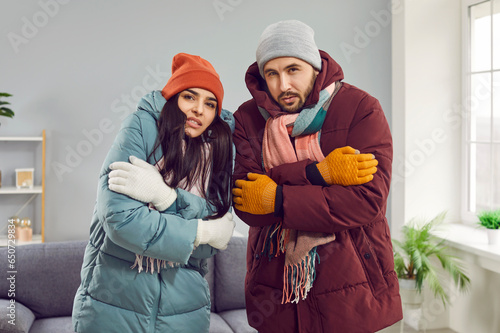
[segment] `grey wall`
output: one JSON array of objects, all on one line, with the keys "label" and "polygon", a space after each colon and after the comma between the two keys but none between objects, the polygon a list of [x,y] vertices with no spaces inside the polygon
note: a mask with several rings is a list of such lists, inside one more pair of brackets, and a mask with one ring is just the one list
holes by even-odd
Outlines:
[{"label": "grey wall", "polygon": [[[0,16],[0,90],[14,95],[10,100],[17,115],[12,120],[1,118],[0,136],[17,135],[40,135],[42,128],[47,130],[46,221],[46,241],[55,241],[87,238],[95,197],[98,171],[124,117],[132,111],[140,97],[149,90],[162,88],[170,75],[171,58],[178,52],[198,54],[211,61],[221,76],[225,89],[224,107],[232,111],[250,97],[244,84],[244,72],[254,60],[256,44],[261,32],[267,25],[282,19],[300,19],[314,28],[318,46],[332,55],[344,69],[346,82],[356,85],[379,99],[390,121],[391,109],[391,51],[390,0],[311,1],[283,0],[197,0],[174,1],[158,0],[71,1],[65,0],[3,1]],[[33,166],[33,158],[28,152],[33,146],[21,144],[9,149],[0,143],[0,166],[5,184],[12,181],[13,168]],[[0,228],[27,198],[2,195],[0,199]],[[35,202],[22,213],[36,217],[40,202]],[[245,234],[246,227],[240,220],[236,229]]]}]

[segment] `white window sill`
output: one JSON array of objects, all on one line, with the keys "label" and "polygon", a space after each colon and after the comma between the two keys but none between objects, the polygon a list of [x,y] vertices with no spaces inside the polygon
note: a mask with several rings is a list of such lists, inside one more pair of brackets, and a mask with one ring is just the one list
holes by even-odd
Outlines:
[{"label": "white window sill", "polygon": [[458,255],[465,261],[474,263],[483,268],[500,274],[500,246],[494,246],[488,244],[487,234],[485,230],[480,228],[459,224],[445,224],[442,229],[433,233],[436,236],[445,240],[448,245],[458,250]]}]

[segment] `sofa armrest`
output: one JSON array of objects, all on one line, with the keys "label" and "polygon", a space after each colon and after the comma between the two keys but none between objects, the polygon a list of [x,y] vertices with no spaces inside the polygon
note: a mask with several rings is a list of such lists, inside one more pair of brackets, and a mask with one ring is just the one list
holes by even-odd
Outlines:
[{"label": "sofa armrest", "polygon": [[19,302],[12,300],[4,299],[0,299],[0,332],[13,333],[28,333],[35,319],[34,313],[28,308]]}]

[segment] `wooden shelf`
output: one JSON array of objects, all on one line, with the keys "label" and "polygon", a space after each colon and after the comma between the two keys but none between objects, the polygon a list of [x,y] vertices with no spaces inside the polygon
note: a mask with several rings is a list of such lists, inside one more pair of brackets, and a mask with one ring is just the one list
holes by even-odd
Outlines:
[{"label": "wooden shelf", "polygon": [[0,187],[0,194],[38,194],[42,193],[42,186],[35,186],[31,189],[27,188],[18,189],[17,187],[13,186],[3,186],[5,187]]},{"label": "wooden shelf", "polygon": [[36,137],[0,137],[0,141],[38,141],[42,142],[43,140],[43,136],[38,137],[38,136]]},{"label": "wooden shelf", "polygon": [[[32,189],[26,188],[19,189],[15,186],[8,186],[0,187],[0,195],[32,194],[31,198],[26,202],[26,206],[37,194],[41,195],[41,235],[33,235],[33,241],[20,243],[18,240],[15,245],[19,245],[31,243],[43,243],[45,239],[45,176],[46,142],[46,134],[45,130],[42,130],[42,136],[0,136],[0,142],[41,142],[42,156],[41,166],[42,170],[41,181],[41,185],[32,187]],[[6,236],[0,236],[0,246],[5,246],[8,244],[8,240]]]}]

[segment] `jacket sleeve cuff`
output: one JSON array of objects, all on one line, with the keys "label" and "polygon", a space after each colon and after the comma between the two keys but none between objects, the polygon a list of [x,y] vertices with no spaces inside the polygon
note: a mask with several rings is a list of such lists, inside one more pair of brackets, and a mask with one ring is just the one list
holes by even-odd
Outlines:
[{"label": "jacket sleeve cuff", "polygon": [[314,162],[306,166],[306,176],[309,181],[312,185],[327,186],[328,186],[321,174],[316,166],[318,162]]},{"label": "jacket sleeve cuff", "polygon": [[283,209],[283,186],[279,185],[278,185],[276,189],[276,193],[274,215],[276,217],[283,217],[284,214]]}]

